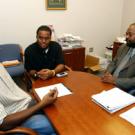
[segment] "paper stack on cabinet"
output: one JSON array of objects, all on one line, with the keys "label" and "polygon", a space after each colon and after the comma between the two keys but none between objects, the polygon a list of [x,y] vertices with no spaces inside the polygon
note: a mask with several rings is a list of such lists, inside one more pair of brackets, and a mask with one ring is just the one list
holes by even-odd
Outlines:
[{"label": "paper stack on cabinet", "polygon": [[106,91],[102,91],[102,92],[98,94],[92,95],[92,101],[93,101],[102,107],[106,110],[111,113],[113,113],[125,107],[134,103],[135,103],[135,97],[123,91],[118,88],[114,88]]}]

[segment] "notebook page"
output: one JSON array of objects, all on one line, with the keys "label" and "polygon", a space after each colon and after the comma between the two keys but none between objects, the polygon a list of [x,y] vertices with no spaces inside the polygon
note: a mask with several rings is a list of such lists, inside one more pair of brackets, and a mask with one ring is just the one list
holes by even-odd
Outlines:
[{"label": "notebook page", "polygon": [[120,117],[126,120],[135,126],[135,107],[134,107],[129,110],[121,114],[120,113]]},{"label": "notebook page", "polygon": [[35,90],[37,94],[40,98],[41,99],[41,101],[44,96],[45,95],[51,90],[55,88],[57,88],[58,92],[58,97],[68,95],[73,93],[66,87],[66,86],[61,83],[56,84],[52,85],[39,88],[35,89]]}]

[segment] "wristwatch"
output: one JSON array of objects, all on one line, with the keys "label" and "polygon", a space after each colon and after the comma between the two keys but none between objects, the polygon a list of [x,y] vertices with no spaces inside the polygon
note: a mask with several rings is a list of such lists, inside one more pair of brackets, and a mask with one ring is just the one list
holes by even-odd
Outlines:
[{"label": "wristwatch", "polygon": [[36,78],[38,78],[38,74],[36,73],[34,73],[33,77]]}]

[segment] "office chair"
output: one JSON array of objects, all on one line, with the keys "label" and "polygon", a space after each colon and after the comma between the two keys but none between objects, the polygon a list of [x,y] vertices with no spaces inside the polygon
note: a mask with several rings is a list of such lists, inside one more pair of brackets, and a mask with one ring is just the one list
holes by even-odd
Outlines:
[{"label": "office chair", "polygon": [[23,62],[22,51],[21,47],[17,44],[1,44],[0,47],[0,62],[2,62],[6,61],[10,62],[14,60],[17,60],[18,62],[17,64],[13,64],[6,66],[5,65],[6,69],[11,76],[11,77],[15,77],[23,75],[24,71],[25,71]]},{"label": "office chair", "polygon": [[4,131],[0,131],[0,135],[12,135],[19,134],[22,133],[20,134],[31,135],[38,135],[37,132],[29,128],[21,127],[17,127],[15,128],[10,130]]}]

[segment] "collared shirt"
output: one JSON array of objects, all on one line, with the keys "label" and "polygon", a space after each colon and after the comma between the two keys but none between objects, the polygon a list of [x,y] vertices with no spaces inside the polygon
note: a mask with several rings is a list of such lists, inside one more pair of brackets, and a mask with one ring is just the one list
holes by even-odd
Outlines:
[{"label": "collared shirt", "polygon": [[27,108],[28,108],[28,107],[32,100],[31,96],[26,93],[15,84],[15,83],[7,72],[6,70],[0,62],[0,124],[2,123],[4,118],[8,115],[13,114],[13,113],[21,111]]},{"label": "collared shirt", "polygon": [[53,70],[58,64],[64,64],[64,59],[62,49],[61,47],[57,42],[51,41],[48,46],[47,48],[41,48],[36,41],[35,43],[34,43],[26,48],[25,53],[25,67],[27,71],[33,70],[37,70],[38,71],[42,69],[49,69]]}]

